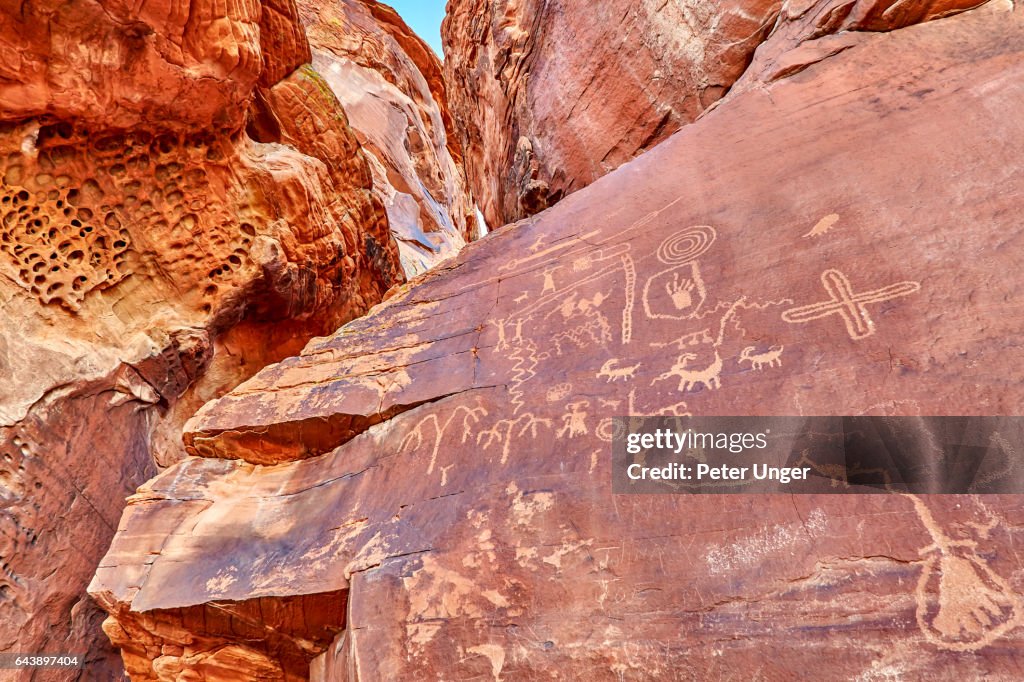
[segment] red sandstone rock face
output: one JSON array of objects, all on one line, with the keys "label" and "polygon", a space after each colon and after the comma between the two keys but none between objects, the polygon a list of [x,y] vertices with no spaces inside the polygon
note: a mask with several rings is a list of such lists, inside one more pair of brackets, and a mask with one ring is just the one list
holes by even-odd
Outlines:
[{"label": "red sandstone rock face", "polygon": [[390,228],[397,241],[406,275],[413,276],[454,255],[467,241],[477,236],[475,211],[462,166],[462,152],[450,119],[440,62],[423,41],[415,35],[390,7],[361,0],[303,3],[300,11],[313,48],[313,63],[340,100],[372,167],[374,191],[386,206]]},{"label": "red sandstone rock face", "polygon": [[452,0],[443,28],[448,79],[453,112],[460,124],[472,188],[488,224],[497,226],[532,215],[583,187],[671,135],[721,97],[744,70],[755,48],[773,25],[781,2],[774,0],[732,0],[665,2],[661,0],[613,0],[597,3],[574,0]]},{"label": "red sandstone rock face", "polygon": [[[1015,414],[1024,396],[1019,339],[1023,234],[1020,110],[1024,107],[1024,20],[1002,2],[978,10],[885,33],[855,32],[846,49],[741,91],[662,145],[533,219],[495,233],[374,310],[203,408],[185,430],[192,457],[147,483],[131,501],[89,592],[113,615],[107,627],[138,679],[157,679],[162,666],[216,680],[202,665],[225,652],[242,679],[257,669],[271,679],[315,679],[548,679],[572,674],[589,680],[723,678],[796,679],[813,669],[835,679],[1017,679],[1024,638],[1024,568],[1016,551],[1024,518],[1011,497],[815,496],[611,496],[609,462],[611,416],[623,414]],[[348,603],[344,616],[301,602],[314,596]],[[774,64],[805,44],[767,43]],[[852,308],[822,310],[847,290]],[[777,349],[777,363],[756,362]],[[236,633],[223,620],[246,624]]]},{"label": "red sandstone rock face", "polygon": [[107,2],[0,9],[0,120],[0,304],[5,322],[0,328],[0,466],[0,652],[87,652],[89,665],[82,679],[114,679],[122,667],[99,628],[100,614],[84,590],[115,529],[126,496],[163,466],[181,460],[180,427],[199,405],[369,308],[402,276],[383,207],[370,191],[371,172],[338,102],[314,69],[292,2],[148,3],[140,9]]}]

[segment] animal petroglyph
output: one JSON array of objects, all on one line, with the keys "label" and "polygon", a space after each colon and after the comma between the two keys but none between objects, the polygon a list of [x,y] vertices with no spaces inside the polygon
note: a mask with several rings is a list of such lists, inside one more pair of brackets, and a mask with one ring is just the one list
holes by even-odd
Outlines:
[{"label": "animal petroglyph", "polygon": [[598,378],[606,378],[609,384],[621,379],[627,381],[634,378],[638,369],[641,365],[641,363],[629,366],[618,367],[619,359],[608,359],[602,366],[596,376]]},{"label": "animal petroglyph", "polygon": [[699,358],[698,354],[687,352],[680,354],[673,365],[668,370],[654,379],[652,384],[675,377],[679,378],[678,391],[685,392],[700,385],[710,390],[714,390],[720,387],[720,378],[723,367],[723,360],[719,352],[728,322],[735,316],[737,309],[745,306],[746,297],[743,296],[730,305],[720,321],[718,334],[712,345],[713,351],[713,359],[702,369],[694,369],[690,363]]},{"label": "animal petroglyph", "polygon": [[654,383],[674,377],[679,377],[678,391],[686,392],[698,385],[702,385],[711,391],[720,387],[720,376],[723,366],[723,361],[716,348],[714,358],[709,365],[700,370],[692,369],[689,364],[698,358],[697,354],[689,353],[684,353],[678,357],[676,361],[668,371],[655,378]]},{"label": "animal petroglyph", "polygon": [[866,308],[866,304],[879,303],[915,293],[920,290],[920,283],[912,281],[903,281],[879,289],[855,294],[847,277],[840,271],[833,269],[822,272],[821,281],[830,298],[828,301],[790,309],[782,313],[782,319],[789,323],[803,323],[837,314],[841,316],[851,339],[858,340],[868,337],[875,333],[875,325]]},{"label": "animal petroglyph", "polygon": [[972,540],[955,540],[949,537],[936,522],[929,509],[919,497],[909,494],[919,518],[932,538],[932,544],[920,550],[920,556],[926,557],[916,591],[916,617],[918,625],[927,640],[939,648],[954,651],[976,651],[989,645],[1021,624],[1024,619],[1024,605],[1007,581],[992,570],[987,561],[977,553],[977,543]]},{"label": "animal petroglyph", "polygon": [[766,351],[762,352],[758,352],[754,346],[748,346],[741,351],[739,358],[739,362],[749,362],[753,370],[761,370],[764,366],[773,367],[782,366],[781,357],[785,346],[781,346],[772,346]]},{"label": "animal petroglyph", "polygon": [[805,238],[816,237],[827,233],[833,228],[840,218],[838,214],[833,213],[825,216],[807,233],[802,236]]}]

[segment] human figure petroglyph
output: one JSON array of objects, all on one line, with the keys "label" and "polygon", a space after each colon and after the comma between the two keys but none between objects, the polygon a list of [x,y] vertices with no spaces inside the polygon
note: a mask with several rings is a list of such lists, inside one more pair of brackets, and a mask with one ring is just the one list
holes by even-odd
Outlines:
[{"label": "human figure petroglyph", "polygon": [[498,340],[496,346],[496,351],[505,351],[517,346],[523,342],[523,325],[530,320],[530,316],[525,316],[512,320],[505,318],[494,320],[491,323],[495,325],[498,335]]},{"label": "human figure petroglyph", "polygon": [[[917,495],[907,494],[919,518],[931,537],[933,543],[920,550],[920,556],[925,559],[916,590],[916,621],[926,639],[939,648],[954,651],[976,651],[991,644],[1020,625],[1024,619],[1024,605],[1007,581],[992,570],[987,561],[977,553],[977,543],[972,540],[954,540],[937,524],[930,510]],[[929,600],[929,586],[936,595],[934,600]]]},{"label": "human figure petroglyph", "polygon": [[608,359],[602,366],[596,376],[598,378],[606,378],[609,384],[621,379],[627,381],[634,378],[638,369],[641,365],[641,363],[629,366],[618,367],[619,359]]},{"label": "human figure petroglyph", "polygon": [[561,269],[561,266],[555,265],[554,266],[550,266],[543,271],[543,283],[541,293],[542,295],[546,293],[558,291],[554,280],[554,275],[557,270]]},{"label": "human figure petroglyph", "polygon": [[501,464],[507,463],[510,452],[513,436],[522,437],[529,432],[531,437],[536,440],[538,427],[552,428],[553,424],[550,419],[536,417],[531,413],[526,413],[514,419],[502,419],[489,428],[478,432],[476,442],[485,450],[496,444],[502,444]]},{"label": "human figure petroglyph", "polygon": [[784,346],[781,345],[777,346],[772,346],[766,351],[758,353],[756,347],[752,346],[745,347],[741,352],[739,358],[739,362],[749,362],[754,370],[761,370],[764,366],[773,367],[782,365],[781,357],[784,350]]},{"label": "human figure petroglyph", "polygon": [[590,404],[590,400],[579,400],[568,404],[569,413],[563,415],[563,425],[556,433],[556,437],[560,438],[587,435],[589,432],[586,422],[587,414],[586,409]]},{"label": "human figure petroglyph", "polygon": [[915,293],[920,290],[920,283],[913,281],[903,281],[879,289],[855,294],[847,276],[837,269],[828,269],[821,274],[821,282],[830,297],[828,301],[790,309],[783,312],[782,319],[789,323],[803,323],[837,314],[842,318],[851,339],[858,340],[868,337],[875,333],[875,325],[866,308],[867,304],[883,302]]}]

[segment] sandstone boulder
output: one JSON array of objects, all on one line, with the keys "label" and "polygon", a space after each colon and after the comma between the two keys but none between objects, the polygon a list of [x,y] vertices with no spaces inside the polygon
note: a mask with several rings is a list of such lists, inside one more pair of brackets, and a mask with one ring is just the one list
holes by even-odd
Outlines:
[{"label": "sandstone boulder", "polygon": [[[495,232],[373,310],[204,407],[185,429],[191,457],[148,482],[131,500],[89,591],[111,615],[107,628],[138,680],[158,679],[162,670],[186,671],[196,679],[221,679],[202,666],[229,660],[243,678],[342,680],[417,679],[548,679],[571,674],[587,680],[730,678],[798,679],[812,670],[834,679],[1016,679],[1024,636],[1024,567],[1016,551],[1024,518],[1014,497],[611,495],[609,443],[613,416],[624,414],[1015,414],[1024,396],[1020,362],[1022,211],[1024,138],[1017,113],[1024,107],[1024,19],[1003,2],[956,15],[885,32],[850,31],[847,48],[742,90],[662,144],[528,221]],[[787,48],[768,41],[776,63],[784,63]]]}]

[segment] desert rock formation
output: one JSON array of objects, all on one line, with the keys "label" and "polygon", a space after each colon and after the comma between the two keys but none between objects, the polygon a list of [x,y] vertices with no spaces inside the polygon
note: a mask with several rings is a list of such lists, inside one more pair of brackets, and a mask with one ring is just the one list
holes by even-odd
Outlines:
[{"label": "desert rock formation", "polygon": [[106,627],[135,679],[223,679],[227,669],[247,679],[549,679],[571,673],[585,679],[799,678],[812,668],[837,679],[1016,679],[1024,636],[1024,566],[1015,550],[1024,524],[1019,503],[1011,497],[610,495],[609,447],[613,416],[624,414],[1015,414],[1022,400],[1020,322],[1022,248],[1024,19],[1011,2],[994,0],[969,11],[951,2],[910,17],[894,3],[794,2],[753,60],[748,83],[672,138],[529,220],[497,231],[361,317],[203,407],[184,429],[190,457],[148,482],[132,497],[89,591],[111,615]]},{"label": "desert rock formation", "polygon": [[452,255],[477,236],[475,208],[467,186],[460,145],[448,111],[446,90],[439,59],[391,8],[371,0],[343,0],[339,2],[305,1],[300,4],[300,13],[312,46],[313,62],[341,102],[373,170],[373,188],[387,209],[389,224],[397,242],[406,274],[413,277]]},{"label": "desert rock formation", "polygon": [[101,614],[84,591],[114,532],[127,496],[159,469],[182,459],[181,426],[196,409],[270,363],[299,351],[307,341],[363,313],[403,278],[384,207],[371,190],[371,170],[335,96],[316,70],[292,1],[159,2],[134,5],[106,1],[0,7],[0,304],[5,322],[0,328],[0,562],[0,652],[88,652],[86,679],[115,679],[123,665],[100,629]]},{"label": "desert rock formation", "polygon": [[612,0],[590,3],[579,0],[451,0],[443,29],[451,107],[459,125],[473,192],[489,225],[499,226],[537,213],[661,142],[722,97],[747,66],[753,52],[776,20],[781,0],[680,0]]}]

